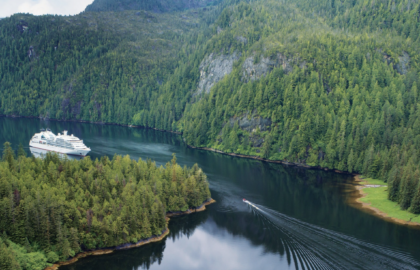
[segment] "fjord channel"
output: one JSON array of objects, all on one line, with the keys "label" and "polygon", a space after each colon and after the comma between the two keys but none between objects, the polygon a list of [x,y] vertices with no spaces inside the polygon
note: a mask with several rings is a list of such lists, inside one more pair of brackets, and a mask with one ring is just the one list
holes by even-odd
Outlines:
[{"label": "fjord channel", "polygon": [[[355,194],[352,176],[343,174],[282,165],[235,157],[189,148],[178,135],[146,129],[72,122],[45,121],[37,119],[0,117],[0,143],[11,142],[15,150],[21,142],[29,154],[28,141],[41,128],[49,128],[55,133],[65,130],[83,139],[85,144],[91,148],[90,158],[94,159],[106,155],[112,158],[113,154],[128,155],[132,158],[150,159],[160,165],[169,162],[175,152],[178,164],[190,167],[196,163],[207,173],[212,196],[218,202],[207,207],[207,211],[185,216],[171,218],[169,236],[163,241],[128,250],[117,251],[111,254],[84,258],[73,264],[59,267],[63,270],[118,269],[308,269],[420,269],[420,247],[417,243],[420,239],[420,230],[388,222],[353,207],[346,202]],[[244,197],[257,208],[243,202]]]}]

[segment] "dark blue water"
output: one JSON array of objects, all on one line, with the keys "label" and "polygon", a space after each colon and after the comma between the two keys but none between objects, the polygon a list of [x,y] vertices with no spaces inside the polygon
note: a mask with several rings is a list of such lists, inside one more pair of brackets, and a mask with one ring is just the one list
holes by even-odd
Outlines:
[{"label": "dark blue water", "polygon": [[[51,128],[55,134],[65,129],[82,139],[92,150],[90,157],[94,159],[104,155],[111,157],[115,154],[128,155],[133,158],[151,159],[161,166],[169,161],[175,152],[178,164],[191,166],[196,162],[207,174],[212,194],[217,203],[209,206],[205,212],[171,219],[169,236],[163,241],[134,249],[114,252],[113,254],[84,258],[74,264],[59,268],[64,270],[117,269],[270,269],[420,269],[420,230],[394,224],[370,215],[349,205],[346,201],[355,194],[350,176],[329,172],[292,167],[239,158],[188,148],[177,135],[150,130],[115,126],[65,122],[43,121],[36,119],[22,119],[0,118],[0,142],[9,141],[16,149],[20,142],[27,148],[31,136],[41,128]],[[242,202],[245,197],[259,209]]]}]

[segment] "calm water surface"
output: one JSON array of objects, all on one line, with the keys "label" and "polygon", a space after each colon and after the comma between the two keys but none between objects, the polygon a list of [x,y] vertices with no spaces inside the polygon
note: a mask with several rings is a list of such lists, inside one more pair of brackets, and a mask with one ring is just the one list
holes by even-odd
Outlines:
[{"label": "calm water surface", "polygon": [[[188,148],[179,136],[147,129],[132,129],[125,127],[66,122],[44,121],[36,119],[22,119],[0,118],[0,144],[9,141],[16,149],[20,142],[26,147],[33,134],[41,128],[51,128],[55,134],[65,129],[82,139],[92,150],[90,157],[94,159],[104,155],[112,156],[116,154],[129,155],[133,158],[152,159],[159,165],[163,165],[171,159],[171,154],[176,153],[178,164],[191,166],[196,162],[207,174],[213,198],[218,201],[204,212],[172,219],[169,226],[171,233],[165,240],[135,249],[120,251],[107,255],[84,258],[74,264],[59,268],[65,270],[122,269],[202,269],[355,269],[420,269],[420,230],[393,224],[367,214],[348,205],[346,201],[355,192],[350,189],[351,177],[334,173],[286,166],[227,156]],[[258,208],[252,207],[242,202],[245,197]]]}]

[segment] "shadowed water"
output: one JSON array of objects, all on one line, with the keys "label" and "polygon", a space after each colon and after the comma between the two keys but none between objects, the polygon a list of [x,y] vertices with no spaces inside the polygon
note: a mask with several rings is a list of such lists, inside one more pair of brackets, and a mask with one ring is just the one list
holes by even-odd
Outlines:
[{"label": "shadowed water", "polygon": [[[0,118],[0,143],[11,141],[16,150],[19,143],[27,147],[31,136],[42,127],[50,127],[55,134],[65,129],[84,140],[85,144],[93,149],[90,155],[93,159],[106,154],[111,157],[115,154],[129,155],[133,158],[152,159],[159,165],[163,165],[171,159],[172,153],[176,153],[178,164],[191,166],[196,162],[207,174],[212,194],[217,203],[209,206],[207,211],[191,215],[171,219],[169,227],[172,233],[164,241],[129,250],[119,251],[112,254],[85,258],[62,269],[208,269],[419,269],[420,247],[420,230],[394,224],[369,215],[345,204],[354,191],[348,187],[352,179],[348,176],[325,171],[304,169],[227,156],[188,148],[179,136],[158,131],[114,126],[64,122],[47,122],[36,119],[20,119]],[[258,206],[259,210],[242,202],[243,197]]]}]

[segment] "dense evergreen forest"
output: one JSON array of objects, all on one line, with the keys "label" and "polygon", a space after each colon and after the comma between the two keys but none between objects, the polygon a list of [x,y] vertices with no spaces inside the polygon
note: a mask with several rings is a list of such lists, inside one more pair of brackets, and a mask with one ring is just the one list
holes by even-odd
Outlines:
[{"label": "dense evergreen forest", "polygon": [[[343,0],[289,0],[223,1],[218,5],[206,7],[182,6],[183,1],[175,1],[179,6],[156,10],[147,0],[110,2],[97,0],[83,13],[74,17],[15,15],[0,21],[0,114],[43,117],[64,120],[77,120],[142,126],[181,132],[189,145],[321,167],[359,173],[388,182],[390,199],[399,203],[402,208],[420,214],[420,183],[419,179],[420,149],[419,65],[420,45],[420,2],[416,0]],[[155,2],[167,6],[169,1]]]},{"label": "dense evergreen forest", "polygon": [[44,160],[25,156],[25,151],[21,147],[16,156],[9,143],[5,143],[2,160],[0,164],[0,217],[0,269],[43,269],[50,263],[66,259],[81,251],[121,245],[127,243],[136,243],[143,239],[162,234],[166,227],[165,213],[183,211],[201,205],[211,197],[206,176],[196,164],[191,168],[181,167],[177,164],[175,157],[163,167],[157,167],[155,163],[149,160],[131,160],[129,156],[114,156],[112,160],[106,157],[93,161],[88,157],[81,160],[64,160],[55,155],[48,154]]},{"label": "dense evergreen forest", "polygon": [[136,10],[149,10],[155,12],[161,12],[180,11],[193,8],[204,7],[214,5],[221,1],[219,0],[139,0],[96,0],[86,8],[86,11],[113,11]]}]

